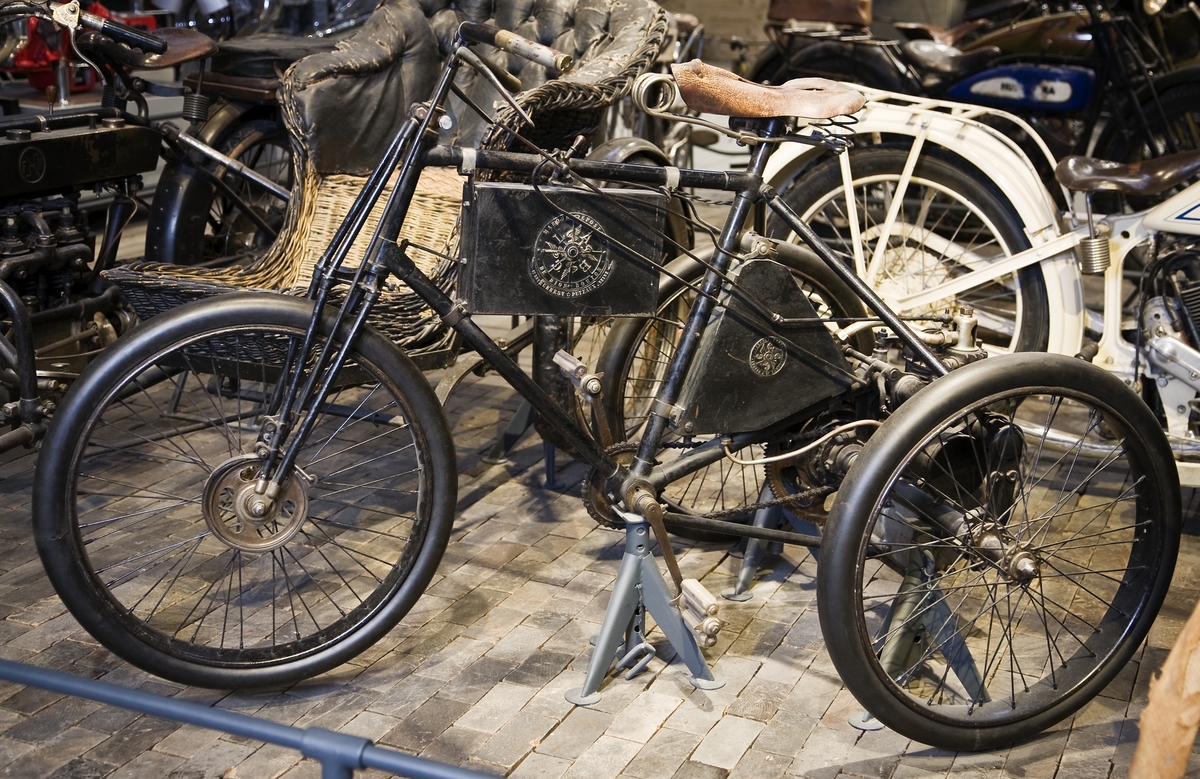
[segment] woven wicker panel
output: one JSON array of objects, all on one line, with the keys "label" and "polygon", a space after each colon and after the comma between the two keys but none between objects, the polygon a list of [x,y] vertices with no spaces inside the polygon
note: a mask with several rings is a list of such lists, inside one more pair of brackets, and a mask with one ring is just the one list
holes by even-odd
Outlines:
[{"label": "woven wicker panel", "polygon": [[[315,265],[331,241],[365,182],[365,178],[346,175],[316,176],[309,193],[302,221],[288,236],[287,246],[283,250],[291,259],[290,278],[281,276],[273,286],[283,288],[307,285]],[[424,170],[400,237],[443,254],[447,253],[461,207],[463,179],[454,169],[440,168]],[[356,267],[360,265],[396,180],[395,174],[386,187],[384,197],[380,198],[347,256],[344,267]],[[439,259],[425,252],[415,252],[412,259],[428,275],[433,275]]]}]

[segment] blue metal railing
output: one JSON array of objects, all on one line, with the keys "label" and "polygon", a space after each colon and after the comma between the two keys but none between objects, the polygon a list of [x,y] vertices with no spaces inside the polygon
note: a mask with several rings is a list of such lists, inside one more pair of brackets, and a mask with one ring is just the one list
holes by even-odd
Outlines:
[{"label": "blue metal railing", "polygon": [[317,760],[322,766],[322,779],[352,779],[355,770],[373,768],[416,779],[494,779],[490,775],[408,755],[376,746],[368,739],[318,728],[297,728],[233,712],[176,700],[103,682],[78,677],[0,659],[0,679],[99,702],[205,728],[224,731],[245,737],[298,750],[304,756]]}]

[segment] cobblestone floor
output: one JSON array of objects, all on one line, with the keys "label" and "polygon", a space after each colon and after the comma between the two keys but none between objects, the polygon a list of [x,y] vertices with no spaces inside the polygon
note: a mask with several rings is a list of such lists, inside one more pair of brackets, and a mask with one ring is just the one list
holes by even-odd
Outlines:
[{"label": "cobblestone floor", "polygon": [[[519,779],[691,778],[866,777],[1123,777],[1131,759],[1149,681],[1200,594],[1200,532],[1195,495],[1185,494],[1189,518],[1174,587],[1146,645],[1113,684],[1074,717],[1027,743],[993,753],[957,754],[929,748],[886,730],[860,733],[846,722],[859,708],[836,675],[821,639],[815,605],[815,562],[806,551],[791,549],[768,560],[747,603],[726,603],[724,615],[732,624],[705,656],[728,684],[717,691],[694,690],[668,648],[633,680],[609,679],[601,703],[583,709],[564,701],[564,691],[580,685],[622,552],[622,535],[599,528],[588,518],[576,494],[584,472],[578,464],[560,463],[558,478],[567,488],[545,489],[541,442],[530,433],[503,466],[481,462],[517,405],[510,391],[491,378],[471,379],[452,397],[449,410],[463,474],[456,530],[434,585],[403,622],[367,653],[331,673],[286,689],[249,693],[182,687],[139,672],[102,649],[67,616],[41,571],[28,526],[33,455],[7,458],[0,468],[0,656],[298,726],[318,726],[360,735],[400,750]],[[319,766],[287,750],[19,686],[0,683],[0,775],[36,779],[166,777],[173,779],[300,779],[320,776]],[[713,592],[731,584],[737,567],[725,546],[681,544],[683,574],[701,576]]]}]

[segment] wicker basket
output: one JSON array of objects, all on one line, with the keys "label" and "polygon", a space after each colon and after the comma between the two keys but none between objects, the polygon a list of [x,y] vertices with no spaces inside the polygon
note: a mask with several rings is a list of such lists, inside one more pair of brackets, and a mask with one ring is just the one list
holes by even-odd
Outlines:
[{"label": "wicker basket", "polygon": [[[191,268],[159,263],[136,263],[106,272],[106,277],[117,283],[143,319],[185,302],[236,290],[254,289],[297,294],[306,290],[314,267],[367,179],[348,175],[322,175],[315,170],[301,143],[294,160],[298,185],[284,218],[279,238],[263,258],[247,266],[216,269]],[[523,148],[501,124],[523,132],[544,148],[568,148],[577,134],[591,135],[600,125],[604,109],[627,94],[634,80],[654,62],[667,36],[667,15],[650,0],[626,3],[628,28],[593,57],[583,56],[573,71],[520,93],[516,98],[536,121],[536,128],[524,127],[511,109],[503,109],[480,143],[482,149]],[[462,179],[452,170],[425,170],[400,237],[431,251],[411,251],[413,260],[446,292],[454,286],[456,273],[453,246],[462,196]],[[408,288],[398,284],[380,297],[370,322],[408,349],[443,349],[451,337],[437,317]],[[347,268],[360,264],[387,197],[377,204],[346,260]],[[288,80],[285,76],[283,107],[290,131],[299,126],[295,101],[286,99]]]},{"label": "wicker basket", "polygon": [[[195,268],[155,263],[135,263],[106,272],[105,276],[119,285],[123,293],[143,320],[192,300],[235,291],[256,290],[303,294],[316,264],[366,180],[345,174],[325,177],[314,176],[304,184],[315,195],[305,198],[301,208],[291,210],[296,224],[285,229],[286,238],[277,242],[262,260],[252,265],[215,269]],[[412,254],[419,267],[447,290],[453,283],[455,264],[448,259],[461,203],[463,179],[452,169],[430,169],[423,172],[401,235],[419,247],[426,247],[444,256],[418,251]],[[401,284],[383,293],[371,322],[398,341],[414,345],[428,340],[431,313],[418,297]],[[347,256],[345,267],[359,266],[395,181],[394,176]]]}]

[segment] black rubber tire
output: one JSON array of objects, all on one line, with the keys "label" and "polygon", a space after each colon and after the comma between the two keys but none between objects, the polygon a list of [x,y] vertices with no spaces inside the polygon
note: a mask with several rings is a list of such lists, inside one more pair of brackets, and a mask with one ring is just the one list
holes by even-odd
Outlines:
[{"label": "black rubber tire", "polygon": [[[183,265],[192,265],[265,253],[275,238],[258,227],[233,203],[194,168],[190,160],[171,162],[166,168],[156,191],[147,228],[148,238],[147,257],[152,260]],[[217,150],[290,189],[294,179],[290,143],[286,130],[279,119],[253,118],[237,123],[214,145]],[[216,166],[210,169],[230,184],[263,219],[277,230],[281,227],[287,204],[276,196]]]},{"label": "black rubber tire", "polygon": [[[908,226],[919,227],[946,244],[942,249],[928,241],[891,237],[879,283],[874,285],[887,302],[889,289],[910,293],[924,289],[932,272],[936,281],[964,273],[965,266],[951,257],[961,247],[971,249],[971,257],[1001,257],[1017,253],[1031,246],[1020,218],[1006,197],[982,177],[973,176],[963,163],[944,159],[932,151],[925,151],[917,163],[899,216]],[[955,304],[971,303],[980,321],[978,333],[987,347],[1000,351],[1044,351],[1048,342],[1050,315],[1044,275],[1036,263],[984,287],[956,297]],[[783,198],[829,244],[853,265],[840,162],[835,157],[818,164],[788,185]],[[869,263],[877,242],[869,238],[887,214],[888,199],[903,171],[909,149],[884,145],[856,148],[849,152],[862,235],[868,236],[864,254]],[[773,216],[768,223],[767,234],[778,239],[797,240],[783,221]],[[950,306],[944,299],[925,308],[898,312],[904,314],[940,313]],[[923,214],[926,221],[918,226],[909,214]]]},{"label": "black rubber tire", "polygon": [[[989,358],[936,380],[901,406],[870,438],[840,488],[825,529],[818,572],[818,608],[827,650],[846,686],[875,718],[908,738],[949,750],[996,749],[1041,731],[1077,711],[1117,676],[1148,633],[1172,579],[1181,528],[1180,487],[1168,444],[1150,410],[1115,377],[1081,361],[1061,355],[1016,354]],[[990,700],[985,702],[970,679],[975,672]],[[899,597],[906,573],[910,576],[907,597]],[[1060,436],[1055,443],[1039,429]]]},{"label": "black rubber tire", "polygon": [[[694,284],[703,276],[704,267],[688,257],[674,261],[660,281],[659,310],[654,318],[624,318],[616,320],[605,341],[597,371],[601,373],[605,407],[615,441],[630,440],[646,420],[647,412],[675,346],[669,334],[678,332],[692,296],[683,279]],[[702,513],[731,508],[756,501],[764,484],[764,473],[760,466],[742,466],[721,460],[666,488],[663,495],[674,505],[688,511]],[[821,315],[859,319],[867,315],[862,303],[825,263],[804,247],[780,245],[776,259],[788,266]],[[704,541],[729,538],[723,534],[678,530],[677,535]],[[869,331],[856,333],[852,344],[857,350],[870,352],[872,341]],[[716,495],[702,504],[698,494]],[[711,259],[711,250],[698,255],[704,261]],[[719,491],[710,490],[713,484],[723,485]]]},{"label": "black rubber tire", "polygon": [[[296,464],[312,483],[293,476],[267,521],[229,509],[250,494],[259,460],[254,454],[275,377],[292,336],[303,335],[311,317],[312,301],[275,295],[233,294],[190,304],[157,316],[109,349],[84,373],[59,407],[39,458],[34,484],[33,521],[37,547],[52,585],[79,623],[112,652],[140,668],[180,683],[225,688],[276,686],[298,681],[339,665],[377,642],[408,612],[427,586],[446,547],[455,509],[457,484],[453,446],[443,414],[424,375],[390,341],[369,327],[358,336],[350,358],[321,404]],[[321,339],[329,334],[329,323],[322,320]]]}]

